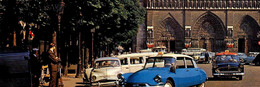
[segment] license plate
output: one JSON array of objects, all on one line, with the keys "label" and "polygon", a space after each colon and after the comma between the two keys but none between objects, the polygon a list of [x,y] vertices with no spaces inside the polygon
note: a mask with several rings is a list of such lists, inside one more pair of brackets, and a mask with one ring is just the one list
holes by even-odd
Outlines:
[{"label": "license plate", "polygon": [[226,73],[223,75],[234,75],[231,73]]}]

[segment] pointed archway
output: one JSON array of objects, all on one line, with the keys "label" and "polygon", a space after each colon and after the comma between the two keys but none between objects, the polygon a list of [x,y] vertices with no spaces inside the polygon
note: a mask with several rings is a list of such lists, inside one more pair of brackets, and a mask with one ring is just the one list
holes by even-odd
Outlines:
[{"label": "pointed archway", "polygon": [[180,24],[179,24],[173,16],[169,13],[167,17],[163,20],[162,19],[161,26],[163,30],[160,31],[160,35],[161,37],[160,41],[165,44],[168,49],[168,53],[169,52],[181,51],[182,50],[184,46],[183,47],[184,43],[184,31]]},{"label": "pointed archway", "polygon": [[258,24],[255,19],[248,15],[247,15],[245,16],[244,16],[241,22],[239,27],[242,32],[239,36],[238,34],[239,39],[238,37],[238,52],[246,52],[244,53],[253,52],[258,52],[260,51],[259,46],[257,43],[258,41],[257,34],[258,36],[259,28],[260,28]]},{"label": "pointed archway", "polygon": [[203,48],[209,51],[213,51],[217,52],[220,51],[224,51],[226,49],[225,45],[225,41],[224,41],[226,34],[226,30],[224,25],[221,19],[216,15],[210,12],[207,12],[205,13],[199,17],[195,23],[192,27],[191,31],[192,45],[193,48]]}]

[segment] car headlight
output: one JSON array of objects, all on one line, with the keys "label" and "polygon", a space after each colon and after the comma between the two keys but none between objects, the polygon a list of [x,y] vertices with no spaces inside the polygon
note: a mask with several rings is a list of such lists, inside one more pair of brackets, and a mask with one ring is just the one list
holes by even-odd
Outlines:
[{"label": "car headlight", "polygon": [[216,74],[217,73],[221,71],[218,69],[215,70]]},{"label": "car headlight", "polygon": [[124,80],[124,78],[120,72],[117,76],[119,81],[119,82],[123,82]]},{"label": "car headlight", "polygon": [[234,61],[232,60],[234,59],[229,59],[230,62]]},{"label": "car headlight", "polygon": [[154,81],[158,83],[161,82],[161,76],[157,75],[154,77]]},{"label": "car headlight", "polygon": [[96,76],[92,76],[91,79],[93,81],[97,80],[96,79]]}]

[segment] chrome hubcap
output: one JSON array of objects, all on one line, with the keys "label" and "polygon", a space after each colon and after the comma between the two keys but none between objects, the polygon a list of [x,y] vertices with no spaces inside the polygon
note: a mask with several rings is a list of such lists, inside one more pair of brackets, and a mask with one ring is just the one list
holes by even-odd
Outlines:
[{"label": "chrome hubcap", "polygon": [[167,82],[164,86],[165,87],[172,87],[172,85],[171,84]]}]

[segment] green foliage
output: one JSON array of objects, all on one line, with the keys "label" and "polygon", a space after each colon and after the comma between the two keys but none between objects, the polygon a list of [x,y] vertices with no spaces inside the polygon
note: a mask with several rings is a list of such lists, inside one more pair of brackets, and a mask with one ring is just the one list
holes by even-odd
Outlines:
[{"label": "green foliage", "polygon": [[[136,35],[138,26],[144,22],[146,10],[143,7],[139,5],[139,0],[64,0],[65,4],[64,15],[63,13],[61,21],[62,30],[63,38],[64,42],[71,40],[71,38],[76,36],[79,31],[83,32],[84,37],[90,37],[91,33],[90,30],[95,28],[95,43],[96,47],[102,48],[108,45],[111,46],[115,46],[119,45],[130,46],[132,41],[132,37]],[[19,28],[18,21],[22,20],[27,23],[33,23],[38,25],[39,31],[43,39],[44,38],[51,38],[51,34],[54,30],[58,28],[57,24],[58,22],[57,16],[58,12],[59,2],[61,0],[0,0],[0,12],[6,12],[4,16],[0,15],[0,24],[4,21],[9,21],[4,24],[9,24],[3,29],[10,29],[8,28],[14,29]],[[85,42],[90,43],[89,40]],[[101,48],[96,50],[102,50]],[[15,27],[12,25],[16,25]],[[91,38],[87,38],[88,40]]]},{"label": "green foliage", "polygon": [[139,0],[88,0],[86,4],[86,8],[89,8],[82,11],[85,12],[87,19],[87,26],[90,28],[96,28],[96,40],[100,41],[99,42],[98,45],[102,47],[110,44],[117,45],[127,45],[131,44],[132,40],[132,37],[135,36],[138,28],[139,24],[143,23],[145,16],[146,11],[143,7],[139,5]]}]

